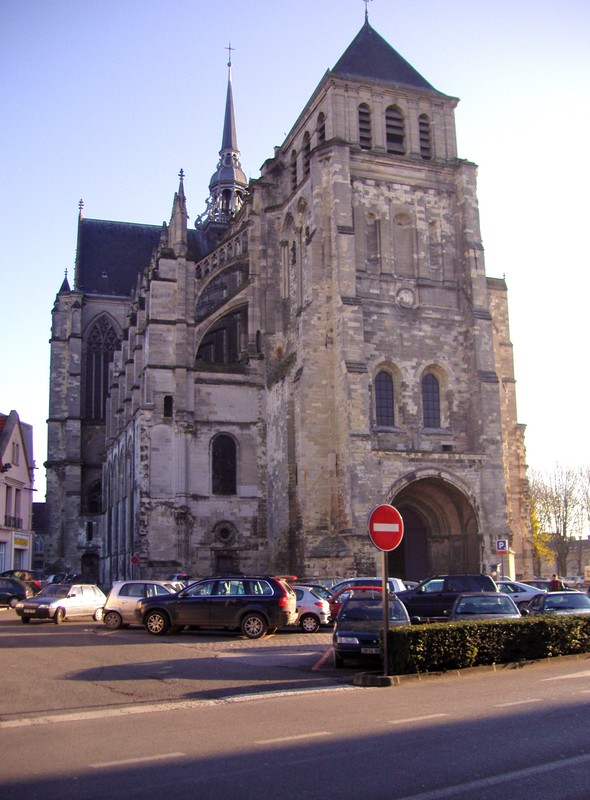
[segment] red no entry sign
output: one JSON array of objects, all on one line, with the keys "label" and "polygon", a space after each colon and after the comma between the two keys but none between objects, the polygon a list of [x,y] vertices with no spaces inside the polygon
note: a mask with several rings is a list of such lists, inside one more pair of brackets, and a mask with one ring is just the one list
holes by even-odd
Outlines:
[{"label": "red no entry sign", "polygon": [[375,546],[379,549],[385,551],[391,551],[398,547],[403,537],[404,527],[403,520],[398,510],[392,506],[387,504],[383,504],[378,506],[370,513],[368,526],[370,538]]}]

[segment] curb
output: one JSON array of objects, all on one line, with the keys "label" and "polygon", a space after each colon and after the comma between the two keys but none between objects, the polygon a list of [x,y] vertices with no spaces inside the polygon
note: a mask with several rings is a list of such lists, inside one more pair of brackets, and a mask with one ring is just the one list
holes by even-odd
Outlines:
[{"label": "curb", "polygon": [[407,683],[428,680],[465,677],[471,674],[485,672],[492,672],[496,673],[527,668],[533,668],[539,665],[556,664],[565,660],[577,661],[578,660],[590,660],[590,653],[580,653],[561,656],[548,657],[543,659],[514,662],[509,662],[501,664],[482,665],[468,668],[434,672],[402,674],[398,675],[386,675],[378,673],[357,673],[353,679],[353,685],[361,687],[387,687]]}]

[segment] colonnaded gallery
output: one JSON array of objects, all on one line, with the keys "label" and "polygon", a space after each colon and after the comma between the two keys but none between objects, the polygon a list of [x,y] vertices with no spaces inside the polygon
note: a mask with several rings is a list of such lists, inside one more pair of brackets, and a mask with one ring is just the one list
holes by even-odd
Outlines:
[{"label": "colonnaded gallery", "polygon": [[325,73],[284,141],[262,165],[259,178],[248,181],[240,165],[230,68],[221,146],[205,210],[189,228],[183,172],[173,200],[169,224],[153,225],[84,218],[81,203],[74,280],[64,279],[53,306],[47,472],[48,539],[45,566],[92,573],[103,583],[126,577],[160,577],[184,569],[196,577],[222,571],[327,576],[376,574],[382,557],[367,535],[368,515],[377,504],[392,503],[401,512],[406,530],[401,545],[388,555],[389,574],[412,580],[447,571],[491,571],[499,564],[498,541],[508,548],[502,567],[516,576],[533,574],[523,426],[517,422],[514,372],[505,280],[486,276],[478,215],[475,164],[458,157],[454,113],[458,100],[435,89],[371,27],[368,17],[335,66]]}]

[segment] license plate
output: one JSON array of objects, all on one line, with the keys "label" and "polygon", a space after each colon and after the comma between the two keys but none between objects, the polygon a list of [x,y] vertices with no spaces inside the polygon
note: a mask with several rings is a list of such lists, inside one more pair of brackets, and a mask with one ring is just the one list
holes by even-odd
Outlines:
[{"label": "license plate", "polygon": [[380,648],[376,647],[365,647],[360,649],[362,654],[373,655],[379,655],[381,651],[380,652]]},{"label": "license plate", "polygon": [[23,613],[26,614],[33,614],[34,612],[34,610],[32,609],[23,609]]}]

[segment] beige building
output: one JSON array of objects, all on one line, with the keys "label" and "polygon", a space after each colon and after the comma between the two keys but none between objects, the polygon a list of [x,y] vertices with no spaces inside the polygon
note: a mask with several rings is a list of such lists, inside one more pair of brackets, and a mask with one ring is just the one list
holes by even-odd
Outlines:
[{"label": "beige building", "polygon": [[513,575],[533,574],[523,428],[518,422],[505,281],[486,276],[478,213],[475,164],[458,157],[454,113],[458,100],[435,89],[366,22],[337,64],[325,74],[283,143],[262,166],[260,178],[248,183],[240,166],[230,75],[222,146],[206,212],[189,229],[183,172],[168,225],[162,227],[85,219],[80,211],[76,271],[72,288],[65,279],[53,309],[48,457],[48,522],[52,564],[95,572],[102,582],[129,575],[162,575],[182,568],[197,576],[223,570],[319,575],[373,574],[382,558],[367,536],[367,518],[375,505],[391,502],[401,511],[406,529],[402,544],[389,555],[389,574],[414,579],[438,572],[492,570],[498,562],[497,541],[506,542]]},{"label": "beige building", "polygon": [[33,565],[34,534],[32,528],[32,514],[34,483],[33,436],[32,426],[21,421],[18,414],[14,409],[8,414],[0,414],[0,572],[11,569],[30,569]]}]

